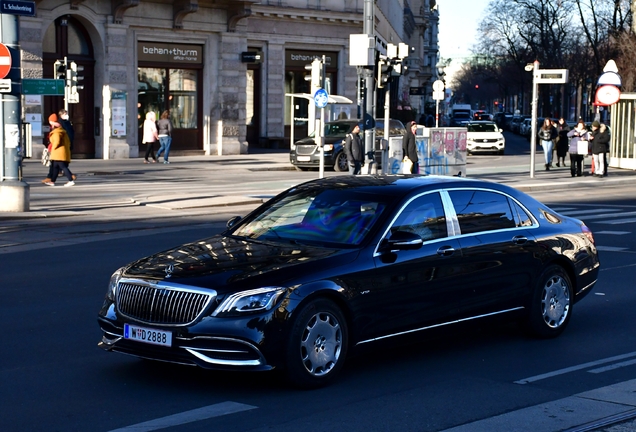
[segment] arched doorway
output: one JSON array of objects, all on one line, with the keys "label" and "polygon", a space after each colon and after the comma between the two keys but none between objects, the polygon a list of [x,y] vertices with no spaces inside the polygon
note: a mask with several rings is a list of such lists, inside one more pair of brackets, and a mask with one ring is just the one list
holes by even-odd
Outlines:
[{"label": "arched doorway", "polygon": [[[43,41],[43,78],[54,78],[54,62],[66,58],[68,62],[74,61],[78,66],[83,66],[84,70],[80,73],[84,78],[79,84],[85,87],[79,90],[79,103],[69,103],[68,108],[70,119],[73,124],[75,133],[73,152],[73,158],[95,158],[95,122],[93,114],[94,100],[94,71],[95,63],[93,53],[93,46],[87,31],[79,21],[70,15],[66,15],[55,20],[46,31]],[[64,107],[64,98],[60,96],[44,96],[43,107],[43,120],[45,124],[50,113],[56,113]]]}]

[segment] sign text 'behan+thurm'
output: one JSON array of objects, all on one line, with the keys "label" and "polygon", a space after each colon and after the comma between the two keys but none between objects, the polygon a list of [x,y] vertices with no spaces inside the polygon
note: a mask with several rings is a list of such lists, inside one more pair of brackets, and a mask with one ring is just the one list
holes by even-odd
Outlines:
[{"label": "sign text 'behan+thurm'", "polygon": [[202,45],[190,45],[165,43],[145,42],[140,41],[138,44],[138,60],[144,62],[186,63],[191,64],[202,64]]}]

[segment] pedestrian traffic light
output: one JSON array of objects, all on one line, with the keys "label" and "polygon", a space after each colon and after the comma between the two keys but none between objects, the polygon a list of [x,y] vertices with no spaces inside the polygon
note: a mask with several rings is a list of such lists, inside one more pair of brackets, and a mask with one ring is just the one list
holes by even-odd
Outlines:
[{"label": "pedestrian traffic light", "polygon": [[66,79],[67,71],[67,65],[66,58],[63,60],[56,60],[54,64],[54,75],[55,79]]}]

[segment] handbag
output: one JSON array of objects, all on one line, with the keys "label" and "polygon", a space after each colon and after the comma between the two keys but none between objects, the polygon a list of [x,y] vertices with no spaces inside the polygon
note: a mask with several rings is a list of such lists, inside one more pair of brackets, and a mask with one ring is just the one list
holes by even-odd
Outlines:
[{"label": "handbag", "polygon": [[41,162],[44,166],[48,166],[47,167],[51,165],[50,157],[50,153],[48,149],[48,148],[45,147],[42,153]]},{"label": "handbag", "polygon": [[402,162],[402,166],[401,173],[404,174],[411,174],[413,163],[408,157],[404,157],[403,161]]},{"label": "handbag", "polygon": [[587,155],[589,150],[589,145],[587,140],[579,140],[577,143],[577,154],[582,155]]}]

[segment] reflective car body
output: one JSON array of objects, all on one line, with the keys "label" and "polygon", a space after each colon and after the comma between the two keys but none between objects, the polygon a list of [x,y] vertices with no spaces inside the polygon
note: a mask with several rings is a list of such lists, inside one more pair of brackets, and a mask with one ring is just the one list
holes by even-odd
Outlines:
[{"label": "reflective car body", "polygon": [[[360,120],[350,119],[327,122],[325,127],[324,166],[340,172],[348,171],[348,165],[344,149],[344,142],[347,134],[351,132],[356,124],[360,123]],[[297,141],[291,146],[290,153],[290,163],[300,169],[318,168],[320,164],[320,149],[315,142],[315,134],[313,133],[307,137]],[[381,158],[380,142],[384,135],[384,119],[375,119],[375,157],[376,163],[380,164]],[[389,133],[391,137],[402,137],[406,132],[404,125],[398,120],[390,119],[390,124]],[[360,131],[360,137],[364,142],[364,132]]]},{"label": "reflective car body", "polygon": [[467,123],[467,137],[466,148],[468,153],[487,152],[492,152],[500,154],[504,154],[505,150],[505,139],[500,128],[493,121],[475,121]]},{"label": "reflective car body", "polygon": [[399,176],[337,176],[304,183],[281,193],[242,219],[233,217],[224,233],[161,252],[128,264],[114,273],[97,319],[104,335],[99,345],[106,350],[130,354],[144,358],[217,369],[260,371],[281,368],[293,383],[305,387],[323,386],[337,375],[350,348],[384,338],[497,315],[522,320],[529,331],[541,337],[559,336],[569,321],[574,303],[589,293],[597,279],[600,264],[591,231],[579,220],[563,216],[522,192],[500,184],[455,177]]}]

